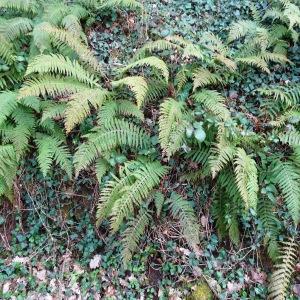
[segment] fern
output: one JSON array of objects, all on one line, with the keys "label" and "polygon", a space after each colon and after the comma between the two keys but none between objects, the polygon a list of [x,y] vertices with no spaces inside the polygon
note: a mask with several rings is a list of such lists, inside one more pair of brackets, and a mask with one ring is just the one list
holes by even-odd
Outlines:
[{"label": "fern", "polygon": [[100,128],[91,133],[86,136],[88,141],[79,146],[76,152],[74,157],[74,161],[76,173],[78,176],[78,173],[92,163],[101,153],[106,152],[117,147],[122,146],[127,146],[138,149],[146,147],[150,145],[150,138],[142,129],[137,126],[123,120],[115,119],[108,123],[103,124]]},{"label": "fern", "polygon": [[81,91],[90,89],[87,85],[86,85],[77,81],[72,78],[64,78],[56,76],[51,76],[45,75],[38,78],[30,79],[26,80],[24,86],[20,89],[19,96],[21,98],[32,96],[41,96],[45,97],[48,95],[55,98],[55,97],[65,95],[72,94]]},{"label": "fern", "polygon": [[[127,178],[125,187],[121,184],[121,189],[117,191],[112,191],[109,196],[105,189],[100,199],[102,200],[98,210],[106,209],[105,216],[111,216],[111,227],[113,232],[118,230],[124,219],[128,219],[133,214],[135,206],[140,206],[143,200],[145,200],[150,194],[154,187],[158,185],[161,178],[167,173],[167,167],[161,166],[159,162],[153,162],[141,166],[136,170],[125,175],[125,178]],[[119,186],[119,180],[116,180],[116,185],[113,183],[109,183],[109,187]],[[101,215],[100,211],[97,216]],[[106,207],[110,208],[108,211]]]},{"label": "fern", "polygon": [[66,132],[69,133],[76,125],[81,123],[91,112],[90,105],[96,109],[99,109],[106,100],[109,94],[108,91],[99,88],[97,89],[91,89],[78,92],[72,95],[69,99],[70,100],[66,106],[65,115],[65,124]]},{"label": "fern", "polygon": [[37,11],[37,1],[33,0],[1,0],[0,3],[0,8],[4,8],[23,12],[36,13]]},{"label": "fern", "polygon": [[17,169],[17,159],[14,147],[11,145],[0,145],[0,177],[4,178],[5,183],[8,187],[12,187],[13,181],[16,175]]},{"label": "fern", "polygon": [[169,208],[171,212],[173,217],[179,219],[184,238],[186,239],[188,244],[192,249],[196,249],[200,242],[200,233],[198,221],[194,211],[191,205],[191,203],[183,199],[179,194],[173,193],[171,197],[166,203],[169,204]]},{"label": "fern", "polygon": [[165,62],[158,58],[153,56],[145,58],[136,61],[132,63],[121,69],[122,72],[125,72],[132,68],[144,66],[150,66],[160,71],[167,82],[168,82],[169,77],[169,73],[167,65],[166,66]]},{"label": "fern", "polygon": [[246,209],[252,208],[256,210],[257,202],[257,195],[259,187],[258,188],[257,169],[256,164],[254,160],[247,155],[244,149],[238,148],[236,153],[235,166],[235,173],[237,185],[245,204]]},{"label": "fern", "polygon": [[143,77],[139,76],[134,76],[130,77],[126,77],[117,81],[113,81],[112,83],[113,87],[117,87],[125,85],[129,87],[132,91],[135,96],[138,108],[141,108],[145,102],[145,98],[147,94],[148,86],[146,81]]},{"label": "fern", "polygon": [[284,143],[288,144],[292,146],[299,146],[300,144],[300,133],[296,131],[291,131],[284,134],[280,134],[279,137],[281,142]]},{"label": "fern", "polygon": [[290,283],[290,280],[294,271],[294,268],[297,260],[297,256],[299,252],[299,246],[294,239],[290,239],[287,241],[282,243],[280,250],[279,262],[275,266],[275,270],[274,270],[270,279],[270,283],[268,287],[268,293],[269,291],[268,299],[284,300],[286,297],[287,289]]},{"label": "fern", "polygon": [[154,202],[156,210],[156,216],[159,217],[160,217],[162,210],[165,199],[163,194],[160,192],[155,192],[153,198],[154,198]]},{"label": "fern", "polygon": [[185,131],[187,124],[184,118],[184,103],[175,100],[170,98],[164,101],[160,106],[159,129],[159,139],[161,146],[168,156],[169,157],[179,150],[182,145],[185,135]]},{"label": "fern", "polygon": [[32,30],[33,26],[33,22],[29,19],[28,18],[18,17],[19,18],[14,18],[10,19],[3,24],[0,25],[0,33],[6,40],[10,41],[14,41],[18,36],[27,34],[28,33]]},{"label": "fern", "polygon": [[199,87],[203,87],[211,85],[215,85],[218,84],[223,83],[223,81],[219,75],[211,73],[209,70],[202,68],[200,68],[196,70],[193,75],[193,81],[194,85],[193,89],[195,90]]},{"label": "fern", "polygon": [[92,53],[79,39],[75,38],[73,34],[67,31],[62,29],[56,28],[47,23],[44,23],[42,29],[45,32],[49,34],[56,43],[60,44],[62,43],[68,46],[78,54],[80,60],[87,64],[89,66],[95,71],[98,73],[101,73],[101,67],[96,59]]},{"label": "fern", "polygon": [[50,170],[53,162],[54,161],[65,171],[70,179],[72,176],[72,169],[71,156],[65,145],[63,145],[63,141],[59,140],[58,138],[46,135],[42,135],[38,134],[36,141],[38,148],[38,157],[37,159],[41,170],[43,175],[46,176]]},{"label": "fern", "polygon": [[7,117],[11,115],[11,114],[17,106],[17,97],[16,93],[10,92],[2,92],[0,95],[0,126],[7,118]]},{"label": "fern", "polygon": [[127,9],[136,10],[136,9],[141,10],[143,9],[143,5],[139,2],[135,0],[106,0],[100,7],[100,9],[104,9],[117,8]]},{"label": "fern", "polygon": [[109,165],[106,159],[101,158],[96,161],[95,167],[97,179],[99,184],[101,184],[101,181],[103,177],[109,169]]},{"label": "fern", "polygon": [[275,180],[279,187],[282,193],[288,209],[293,220],[295,224],[298,224],[300,219],[300,184],[299,186],[300,174],[298,168],[290,162],[279,162],[274,170],[275,176],[276,174]]},{"label": "fern", "polygon": [[123,250],[122,253],[123,261],[125,265],[131,260],[133,253],[137,250],[139,241],[142,236],[144,233],[147,226],[149,225],[151,217],[150,212],[146,209],[141,209],[138,215],[130,221],[127,223],[127,227],[125,231],[123,232],[122,237]]},{"label": "fern", "polygon": [[221,120],[225,121],[229,119],[230,117],[230,113],[228,109],[226,107],[224,103],[225,103],[225,99],[221,94],[216,91],[207,90],[203,90],[199,92],[197,92],[194,96],[194,100],[195,98],[196,102],[200,103],[209,111],[215,115]]},{"label": "fern", "polygon": [[97,83],[97,80],[94,75],[84,69],[77,61],[73,61],[68,58],[63,56],[59,54],[52,54],[48,55],[40,55],[34,58],[30,63],[27,68],[25,75],[29,75],[33,73],[44,74],[50,73],[62,75],[72,77],[75,79],[92,87],[99,86]]},{"label": "fern", "polygon": [[279,221],[276,217],[274,211],[274,204],[268,199],[264,197],[261,197],[258,202],[258,216],[262,223],[264,231],[266,232],[264,242],[268,247],[267,246],[268,252],[268,254],[272,259],[274,261],[277,259],[279,251],[278,239],[279,233]]}]

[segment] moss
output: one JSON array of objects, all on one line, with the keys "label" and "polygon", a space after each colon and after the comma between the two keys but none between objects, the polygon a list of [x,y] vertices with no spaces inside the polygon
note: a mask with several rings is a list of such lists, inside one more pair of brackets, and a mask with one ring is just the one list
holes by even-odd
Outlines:
[{"label": "moss", "polygon": [[204,282],[200,282],[196,287],[195,289],[188,298],[187,300],[213,300],[213,295],[211,290],[209,286]]}]

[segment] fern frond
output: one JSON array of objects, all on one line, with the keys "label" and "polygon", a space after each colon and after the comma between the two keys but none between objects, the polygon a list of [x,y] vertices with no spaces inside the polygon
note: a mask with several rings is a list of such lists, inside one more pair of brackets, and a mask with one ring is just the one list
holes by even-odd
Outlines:
[{"label": "fern frond", "polygon": [[19,94],[21,99],[22,97],[35,96],[41,96],[45,97],[48,95],[55,98],[55,97],[59,96],[72,94],[81,91],[89,89],[90,88],[86,85],[77,81],[72,78],[65,78],[57,76],[51,76],[45,75],[38,78],[30,79],[26,80],[24,85],[20,90]]},{"label": "fern frond", "polygon": [[145,58],[146,54],[148,53],[152,53],[156,51],[175,50],[181,50],[182,52],[183,48],[178,45],[162,39],[162,40],[151,41],[147,43],[141,48],[135,54],[133,59],[134,61],[140,59]]},{"label": "fern frond", "polygon": [[10,43],[6,40],[0,35],[0,57],[5,63],[9,65],[13,63],[15,60],[15,52],[14,52],[12,44]]},{"label": "fern frond", "polygon": [[64,17],[61,22],[65,29],[74,35],[74,36],[83,38],[84,41],[86,38],[83,31],[82,27],[80,23],[80,19],[76,16],[72,14],[69,14]]},{"label": "fern frond", "polygon": [[130,261],[132,257],[134,252],[137,250],[139,241],[143,235],[147,226],[149,225],[151,219],[151,215],[147,209],[140,209],[140,211],[138,215],[127,223],[127,227],[125,231],[123,232],[122,237],[122,241],[121,241],[123,245],[122,257],[125,264],[125,265]]},{"label": "fern frond", "polygon": [[270,282],[268,288],[268,299],[272,300],[274,299],[278,300],[282,300],[286,299],[287,288],[289,287],[290,282],[292,275],[294,272],[295,265],[297,261],[297,257],[299,253],[299,246],[297,242],[293,239],[289,239],[288,241],[282,243],[280,250],[279,263],[275,264],[275,269],[271,275]]},{"label": "fern frond", "polygon": [[263,226],[264,231],[266,232],[264,242],[267,246],[268,252],[268,254],[273,261],[277,260],[278,255],[279,245],[278,246],[279,226],[279,221],[276,217],[274,211],[274,204],[268,199],[264,197],[261,197],[258,202],[258,217],[261,221]]},{"label": "fern frond", "polygon": [[253,66],[258,68],[262,70],[262,71],[267,73],[270,74],[270,70],[269,70],[267,62],[262,58],[258,56],[251,56],[247,57],[238,57],[237,56],[236,61],[246,65]]},{"label": "fern frond", "polygon": [[97,160],[95,165],[96,175],[99,185],[100,183],[101,185],[101,181],[103,177],[109,169],[109,165],[106,159],[101,158]]},{"label": "fern frond", "polygon": [[75,51],[79,57],[80,60],[87,64],[95,71],[98,73],[101,73],[101,67],[97,60],[87,46],[82,43],[79,38],[75,38],[73,34],[65,30],[57,28],[54,27],[49,24],[45,23],[43,26],[42,30],[49,34],[57,43],[61,43],[65,44]]},{"label": "fern frond", "polygon": [[144,165],[134,171],[133,175],[135,179],[134,183],[128,186],[123,189],[124,194],[120,198],[116,200],[115,204],[112,209],[111,220],[111,227],[113,232],[117,231],[125,218],[126,219],[132,215],[135,206],[141,205],[142,201],[146,199],[150,194],[154,188],[158,185],[161,179],[167,172],[167,167],[163,166],[158,162],[152,162]]},{"label": "fern frond", "polygon": [[255,211],[257,204],[257,194],[259,189],[258,184],[258,180],[257,169],[255,161],[247,155],[244,149],[238,147],[236,154],[236,158],[234,163],[235,165],[235,173],[237,185],[245,204],[245,209],[253,208]]},{"label": "fern frond", "polygon": [[143,6],[139,1],[133,0],[106,0],[100,7],[100,9],[109,9],[114,8],[135,10],[143,10]]},{"label": "fern frond", "polygon": [[156,216],[159,217],[160,217],[162,210],[165,199],[163,194],[162,193],[157,191],[156,193],[155,191],[153,198],[154,198],[154,202],[156,210]]},{"label": "fern frond", "polygon": [[212,153],[210,157],[209,158],[209,165],[211,169],[212,175],[214,179],[218,173],[227,165],[232,161],[236,152],[236,147],[227,142],[223,141],[219,142],[221,143],[216,144],[212,151]]},{"label": "fern frond", "polygon": [[133,68],[138,67],[145,66],[149,66],[158,70],[161,72],[167,83],[169,78],[169,73],[168,68],[165,62],[162,60],[154,56],[153,56],[145,58],[141,59],[140,59],[132,63],[121,69],[121,71],[122,73],[127,71]]},{"label": "fern frond", "polygon": [[194,85],[193,90],[195,91],[198,87],[202,87],[210,85],[221,84],[223,83],[223,81],[219,75],[212,73],[208,70],[203,68],[200,68],[196,70],[193,75],[193,81]]},{"label": "fern frond", "polygon": [[270,126],[271,125],[275,127],[280,127],[287,123],[287,122],[291,122],[292,123],[296,120],[300,120],[300,111],[295,109],[291,109],[286,111],[275,120],[270,122]]},{"label": "fern frond", "polygon": [[65,124],[66,132],[69,133],[76,125],[81,123],[87,116],[91,114],[91,110],[90,106],[98,110],[106,100],[109,94],[108,91],[98,88],[96,89],[90,89],[78,92],[70,96],[65,112]]},{"label": "fern frond", "polygon": [[72,175],[72,170],[71,155],[68,150],[66,146],[64,145],[62,141],[55,137],[49,136],[50,135],[39,134],[36,139],[36,141],[38,148],[38,158],[37,158],[40,168],[42,172],[43,176],[48,176],[47,175],[51,168],[53,161],[55,161],[67,174],[71,179]]},{"label": "fern frond", "polygon": [[132,76],[130,77],[126,77],[117,81],[112,81],[112,86],[116,88],[117,87],[125,85],[128,86],[135,96],[137,103],[138,108],[142,107],[145,101],[145,98],[147,94],[148,86],[146,80],[141,76]]},{"label": "fern frond", "polygon": [[169,158],[177,151],[179,150],[182,145],[185,135],[185,131],[187,124],[184,118],[184,102],[179,102],[173,99],[169,98],[164,101],[160,106],[159,129],[159,140],[162,148],[167,154]]},{"label": "fern frond", "polygon": [[13,181],[16,175],[17,169],[17,160],[15,150],[13,146],[11,145],[0,145],[0,175],[4,180],[7,186],[10,187],[13,183]]},{"label": "fern frond", "polygon": [[202,91],[195,93],[194,98],[196,102],[201,104],[210,112],[216,116],[221,120],[225,121],[229,119],[230,117],[230,113],[228,109],[226,107],[224,103],[225,103],[225,99],[221,94],[216,91],[212,90],[200,90]]},{"label": "fern frond", "polygon": [[25,75],[27,76],[33,73],[43,74],[48,73],[52,73],[55,75],[57,74],[72,77],[75,79],[92,87],[99,86],[97,83],[97,79],[94,75],[87,71],[76,61],[63,56],[59,54],[52,54],[48,55],[40,55],[34,58],[29,64],[26,71]]},{"label": "fern frond", "polygon": [[139,127],[131,123],[121,120],[115,119],[108,123],[103,124],[100,128],[91,133],[86,136],[88,141],[79,146],[76,152],[74,157],[74,161],[76,173],[78,176],[78,173],[92,163],[101,153],[106,152],[117,147],[122,146],[127,146],[138,149],[144,148],[150,145],[150,137]]},{"label": "fern frond", "polygon": [[106,101],[102,107],[101,108],[98,114],[98,123],[101,124],[109,122],[114,118],[116,117],[120,117],[124,116],[127,117],[134,117],[140,120],[144,120],[144,116],[142,111],[133,103],[131,101],[125,100],[121,100],[119,101]]},{"label": "fern frond", "polygon": [[17,37],[21,35],[25,35],[31,31],[33,27],[33,23],[30,19],[21,17],[16,17],[18,18],[13,18],[0,25],[0,34],[4,36],[6,40],[10,41],[14,41]]},{"label": "fern frond", "polygon": [[179,219],[184,238],[186,239],[189,246],[194,250],[200,243],[200,235],[199,224],[196,215],[192,206],[190,202],[183,199],[179,194],[173,193],[171,197],[167,202],[169,204],[169,208],[171,212],[173,217]]},{"label": "fern frond", "polygon": [[257,23],[255,21],[247,20],[240,20],[240,21],[232,23],[230,26],[230,28],[228,36],[228,41],[231,42],[238,39],[245,37],[248,33],[252,33],[256,31],[257,27]]},{"label": "fern frond", "polygon": [[41,122],[43,122],[48,119],[53,119],[58,120],[56,119],[61,119],[64,117],[66,108],[67,107],[67,103],[63,102],[58,103],[56,102],[50,101],[52,102],[47,103],[47,105],[44,105],[43,110],[42,119],[41,117]]},{"label": "fern frond", "polygon": [[283,86],[279,86],[259,88],[257,90],[261,95],[266,96],[271,98],[272,97],[275,101],[279,101],[288,105],[295,105],[299,103],[300,95],[300,85],[298,84],[289,84],[291,85]]},{"label": "fern frond", "polygon": [[279,162],[276,167],[274,171],[276,175],[275,180],[279,187],[281,191],[287,207],[292,218],[295,224],[298,224],[300,219],[300,183],[299,185],[300,179],[300,173],[297,167],[293,163],[289,162]]},{"label": "fern frond", "polygon": [[36,0],[1,0],[0,3],[0,8],[2,8],[14,10],[18,12],[23,12],[36,13],[38,8],[38,4]]},{"label": "fern frond", "polygon": [[0,93],[0,126],[14,110],[17,106],[17,97],[16,93],[12,92],[4,92]]},{"label": "fern frond", "polygon": [[279,135],[279,138],[282,143],[289,144],[291,146],[299,146],[300,144],[300,133],[297,131],[289,131],[289,132],[282,134]]}]

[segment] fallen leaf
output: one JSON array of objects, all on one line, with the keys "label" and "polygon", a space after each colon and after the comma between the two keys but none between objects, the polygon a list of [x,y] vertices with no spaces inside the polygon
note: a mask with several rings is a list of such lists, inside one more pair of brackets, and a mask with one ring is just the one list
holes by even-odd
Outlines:
[{"label": "fallen leaf", "polygon": [[294,292],[296,296],[300,297],[300,284],[295,284],[293,287],[293,292]]},{"label": "fallen leaf", "polygon": [[227,285],[227,289],[230,294],[234,292],[236,292],[242,289],[243,288],[243,284],[236,282],[228,282]]},{"label": "fallen leaf", "polygon": [[251,271],[251,277],[253,281],[253,282],[262,284],[266,282],[267,276],[268,275],[264,272],[259,272],[252,270]]},{"label": "fallen leaf", "polygon": [[100,265],[101,260],[101,256],[99,255],[95,255],[90,261],[89,266],[91,269],[95,269],[99,267]]},{"label": "fallen leaf", "polygon": [[43,282],[47,281],[46,280],[46,270],[42,269],[44,270],[37,271],[36,269],[33,269],[33,272],[34,276],[38,277],[36,278]]},{"label": "fallen leaf", "polygon": [[27,257],[21,257],[18,256],[14,257],[12,261],[13,263],[17,263],[26,264],[29,260],[29,258]]},{"label": "fallen leaf", "polygon": [[205,227],[209,224],[208,223],[209,219],[205,216],[204,215],[202,216],[201,217],[200,221],[202,226]]},{"label": "fallen leaf", "polygon": [[11,282],[7,282],[3,284],[3,286],[2,290],[3,294],[8,292],[10,289]]}]

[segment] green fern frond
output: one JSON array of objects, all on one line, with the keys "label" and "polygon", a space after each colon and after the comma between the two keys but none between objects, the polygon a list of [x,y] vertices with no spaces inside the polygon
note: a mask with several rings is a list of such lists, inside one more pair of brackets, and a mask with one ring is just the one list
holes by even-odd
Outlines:
[{"label": "green fern frond", "polygon": [[20,98],[24,97],[33,96],[41,96],[45,97],[48,95],[54,98],[58,96],[64,96],[88,89],[90,88],[88,86],[73,79],[67,77],[65,78],[57,76],[51,76],[45,75],[38,78],[30,79],[26,80],[24,86],[20,89],[19,96]]},{"label": "green fern frond", "polygon": [[280,250],[279,262],[275,265],[275,269],[271,275],[270,282],[268,288],[268,300],[282,300],[286,299],[287,290],[290,284],[290,282],[297,261],[297,257],[299,253],[299,244],[292,238],[287,241],[282,243]]},{"label": "green fern frond", "polygon": [[266,232],[264,242],[267,246],[268,254],[273,261],[276,261],[279,251],[278,253],[279,247],[278,243],[279,229],[279,221],[276,217],[274,211],[274,204],[268,199],[264,197],[261,197],[258,202],[258,217],[261,221],[263,226],[264,231]]},{"label": "green fern frond", "polygon": [[45,23],[43,26],[42,30],[50,35],[58,44],[61,43],[65,44],[75,51],[79,57],[80,60],[87,64],[95,71],[98,73],[101,73],[101,67],[97,60],[87,46],[80,41],[80,39],[76,38],[75,38],[73,34],[65,30],[57,28],[54,27],[49,24]]},{"label": "green fern frond", "polygon": [[139,1],[133,0],[106,0],[100,7],[100,9],[109,9],[114,8],[135,10],[143,10],[143,6]]},{"label": "green fern frond", "polygon": [[113,118],[125,116],[126,117],[134,117],[142,121],[144,120],[144,116],[142,111],[133,103],[131,101],[125,100],[121,100],[119,101],[106,101],[104,104],[101,108],[98,114],[98,123],[101,124],[110,122]]},{"label": "green fern frond", "polygon": [[25,35],[31,31],[33,27],[33,23],[30,19],[21,17],[16,17],[18,18],[13,18],[0,25],[0,34],[5,37],[8,41],[14,41],[17,37],[21,35]]},{"label": "green fern frond", "polygon": [[6,40],[0,35],[0,57],[5,63],[9,65],[13,63],[15,60],[15,52],[14,52],[12,44],[10,43]]},{"label": "green fern frond", "polygon": [[159,217],[160,217],[162,211],[163,205],[165,201],[164,195],[160,192],[156,191],[158,192],[155,192],[153,198],[154,198],[154,202],[156,210],[156,216]]},{"label": "green fern frond", "polygon": [[230,26],[230,28],[228,36],[228,41],[231,42],[238,39],[245,37],[248,33],[252,33],[256,31],[257,27],[257,23],[255,21],[247,20],[240,20],[240,21],[232,23]]},{"label": "green fern frond", "polygon": [[17,106],[17,97],[16,93],[12,92],[4,92],[0,93],[0,123],[1,125],[14,110]]},{"label": "green fern frond", "polygon": [[149,66],[158,70],[161,72],[167,83],[169,78],[169,73],[168,68],[165,62],[162,60],[154,56],[153,56],[145,58],[141,59],[140,59],[132,63],[121,69],[121,71],[122,73],[127,71],[133,68],[138,67],[145,66]]},{"label": "green fern frond", "polygon": [[184,238],[186,239],[189,246],[193,249],[197,248],[200,243],[200,235],[199,224],[196,215],[192,206],[190,202],[183,199],[179,194],[173,193],[171,197],[167,202],[169,204],[169,208],[171,212],[173,217],[179,219]]},{"label": "green fern frond", "polygon": [[121,120],[115,119],[110,122],[103,124],[100,128],[91,133],[86,136],[88,141],[79,146],[76,152],[74,157],[74,161],[76,173],[78,176],[78,173],[92,163],[101,153],[106,152],[117,147],[122,146],[127,146],[138,149],[144,148],[150,145],[150,137],[139,127],[131,123]]},{"label": "green fern frond", "polygon": [[12,186],[14,178],[15,178],[17,170],[17,159],[15,150],[13,146],[11,145],[0,145],[0,175],[4,180],[7,186],[10,187]]},{"label": "green fern frond", "polygon": [[295,109],[291,109],[286,111],[275,120],[270,122],[270,126],[271,125],[275,127],[280,127],[284,125],[288,122],[294,123],[292,122],[299,120],[300,120],[300,111]]},{"label": "green fern frond", "polygon": [[129,186],[123,188],[123,194],[120,198],[116,200],[115,204],[112,209],[111,218],[111,227],[113,232],[117,231],[124,220],[131,216],[134,211],[134,206],[140,206],[142,202],[149,196],[152,191],[159,183],[161,179],[167,172],[167,167],[163,166],[158,162],[152,162],[144,165],[134,171],[132,175],[135,179],[134,183]]},{"label": "green fern frond", "polygon": [[187,123],[184,119],[184,102],[179,102],[173,99],[169,98],[162,103],[160,107],[159,128],[159,140],[162,148],[167,154],[169,158],[177,151],[179,150],[182,145],[185,135],[185,131]]},{"label": "green fern frond", "polygon": [[229,119],[230,117],[230,113],[229,111],[224,104],[226,99],[219,93],[217,91],[211,90],[201,90],[194,95],[194,98],[196,102],[201,104],[210,112],[216,116],[221,120],[225,121]]},{"label": "green fern frond", "polygon": [[58,103],[56,102],[50,101],[52,102],[47,103],[47,105],[44,105],[43,109],[43,113],[41,118],[41,122],[43,122],[47,120],[48,119],[53,119],[58,120],[56,119],[61,119],[64,117],[66,108],[67,107],[67,103],[63,102]]},{"label": "green fern frond", "polygon": [[70,15],[67,15],[63,18],[61,24],[62,22],[63,27],[69,32],[78,37],[78,36],[83,38],[83,40],[86,40],[82,27],[80,23],[80,19],[76,16],[72,14],[68,14]]},{"label": "green fern frond", "polygon": [[200,68],[196,70],[193,75],[193,81],[194,85],[193,90],[195,91],[198,87],[202,87],[210,85],[222,84],[224,82],[218,74],[211,73],[209,70],[202,68]]},{"label": "green fern frond", "polygon": [[40,55],[34,58],[29,64],[26,71],[26,76],[27,76],[33,73],[43,74],[48,73],[57,74],[72,77],[75,79],[92,87],[99,86],[96,77],[92,74],[84,69],[77,61],[70,59],[59,54],[51,54],[49,55]]},{"label": "green fern frond", "polygon": [[287,207],[292,218],[295,224],[298,224],[300,219],[300,200],[299,202],[300,196],[300,173],[297,167],[293,163],[289,162],[279,162],[276,167],[274,171],[276,175],[275,180],[279,187],[281,191]]},{"label": "green fern frond", "polygon": [[98,88],[96,89],[90,89],[78,92],[70,96],[65,112],[65,124],[66,132],[69,133],[76,125],[81,123],[87,116],[91,114],[91,110],[90,106],[98,110],[106,100],[109,94],[108,91]]},{"label": "green fern frond", "polygon": [[297,131],[292,131],[282,134],[279,135],[279,138],[282,143],[289,144],[291,146],[299,146],[300,144],[300,133]]},{"label": "green fern frond", "polygon": [[212,175],[214,179],[218,173],[227,165],[232,161],[235,155],[236,151],[236,147],[227,142],[223,141],[219,142],[221,143],[215,144],[217,145],[213,148],[211,156],[209,158],[209,165],[211,169]]},{"label": "green fern frond", "polygon": [[292,106],[290,105],[295,105],[299,103],[300,95],[300,85],[298,84],[289,84],[291,85],[283,86],[279,86],[259,88],[257,90],[261,95],[266,96],[275,100],[286,104]]},{"label": "green fern frond", "polygon": [[103,177],[109,169],[109,164],[106,159],[100,158],[96,161],[95,168],[96,172],[96,176],[99,184],[101,184],[101,181]]},{"label": "green fern frond", "polygon": [[130,77],[126,77],[117,81],[112,81],[112,86],[116,88],[117,87],[125,85],[128,86],[135,96],[138,108],[141,108],[144,104],[147,93],[148,87],[146,80],[141,76],[132,76]]},{"label": "green fern frond", "polygon": [[0,3],[0,8],[2,8],[14,10],[18,12],[23,12],[36,13],[38,8],[38,4],[37,1],[33,0],[1,0]]},{"label": "green fern frond", "polygon": [[262,58],[258,56],[250,56],[248,57],[238,57],[237,56],[236,61],[246,65],[252,66],[262,70],[262,71],[267,73],[270,74],[270,70],[269,70],[267,62]]},{"label": "green fern frond", "polygon": [[130,261],[132,257],[134,252],[138,249],[138,245],[139,241],[143,235],[147,226],[149,225],[151,218],[150,212],[146,209],[141,209],[138,215],[127,223],[127,227],[125,231],[123,232],[122,237],[122,241],[123,248],[122,255],[123,261],[125,265]]},{"label": "green fern frond", "polygon": [[65,145],[63,145],[63,141],[59,140],[58,138],[43,134],[39,134],[36,139],[36,143],[38,147],[38,158],[37,158],[42,174],[46,177],[51,168],[53,161],[55,161],[67,174],[71,179],[72,175],[72,170],[71,155]]},{"label": "green fern frond", "polygon": [[144,57],[148,54],[146,53],[152,53],[156,51],[175,50],[184,50],[179,45],[172,43],[166,40],[158,40],[154,41],[151,41],[147,43],[141,48],[138,50],[134,56],[133,60],[135,61],[139,59],[146,58]]},{"label": "green fern frond", "polygon": [[235,173],[237,185],[242,197],[244,201],[245,207],[246,209],[253,208],[255,211],[257,204],[257,195],[259,188],[258,184],[258,180],[257,169],[255,161],[247,155],[244,149],[238,147],[236,154],[236,158],[234,163],[235,165]]},{"label": "green fern frond", "polygon": [[32,32],[32,42],[30,51],[31,57],[35,57],[35,53],[39,53],[40,54],[45,52],[51,50],[51,39],[49,33],[44,31],[44,27],[48,25],[48,23],[46,22],[42,22],[40,23],[35,25]]}]

